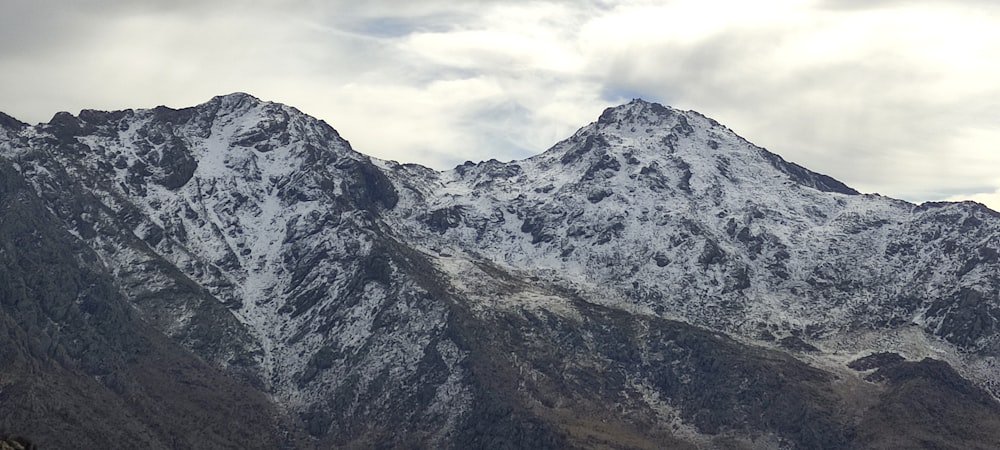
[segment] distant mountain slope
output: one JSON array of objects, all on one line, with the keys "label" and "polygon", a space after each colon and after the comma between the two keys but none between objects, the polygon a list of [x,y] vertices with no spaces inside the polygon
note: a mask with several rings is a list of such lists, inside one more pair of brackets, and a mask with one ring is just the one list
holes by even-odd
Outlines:
[{"label": "distant mountain slope", "polygon": [[[30,126],[0,115],[0,266],[5,357],[0,401],[32,404],[32,415],[0,414],[0,433],[24,434],[51,448],[69,447],[67,435],[84,437],[97,446],[102,435],[133,446],[162,447],[419,448],[992,448],[1000,445],[998,350],[1000,215],[975,203],[915,204],[856,192],[833,178],[807,170],[748,142],[710,118],[639,100],[615,108],[543,154],[523,161],[468,163],[444,172],[366,157],[326,124],[291,107],[233,93],[194,107],[56,114],[50,123]],[[56,414],[42,405],[69,405]]]}]

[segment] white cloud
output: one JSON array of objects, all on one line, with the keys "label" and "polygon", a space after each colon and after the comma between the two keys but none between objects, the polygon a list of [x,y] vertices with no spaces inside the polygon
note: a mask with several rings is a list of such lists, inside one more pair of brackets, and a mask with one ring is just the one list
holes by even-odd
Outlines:
[{"label": "white cloud", "polygon": [[294,106],[330,122],[361,151],[380,157],[446,167],[464,160],[519,158],[542,150],[596,118],[604,107],[637,96],[709,114],[756,143],[810,168],[834,176],[862,190],[914,200],[990,195],[1000,184],[990,170],[1000,163],[995,147],[1000,119],[1000,59],[1000,9],[985,1],[864,2],[779,0],[755,2],[717,0],[627,1],[395,1],[168,2],[159,4],[90,0],[65,5],[49,0],[14,0],[0,21],[1,110],[27,121],[45,121],[57,110],[193,105],[218,94],[240,90]]},{"label": "white cloud", "polygon": [[696,109],[715,117],[756,142],[816,170],[826,172],[860,188],[913,199],[939,198],[956,184],[979,186],[991,180],[975,168],[963,165],[963,177],[939,171],[943,161],[958,165],[972,153],[986,159],[992,141],[965,139],[961,150],[954,145],[970,130],[979,130],[996,119],[996,90],[990,80],[1000,72],[993,55],[1000,39],[995,20],[961,8],[929,6],[924,9],[872,9],[856,12],[819,10],[804,2],[783,3],[777,12],[748,2],[749,11],[719,8],[718,2],[706,2],[702,7],[683,2],[662,6],[620,9],[593,22],[586,38],[606,57],[591,60],[620,91],[646,93],[680,107]]}]

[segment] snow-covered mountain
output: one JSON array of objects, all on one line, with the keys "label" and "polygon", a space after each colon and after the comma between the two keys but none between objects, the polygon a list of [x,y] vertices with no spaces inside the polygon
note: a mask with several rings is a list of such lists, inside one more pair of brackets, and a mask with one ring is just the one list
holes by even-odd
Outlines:
[{"label": "snow-covered mountain", "polygon": [[[875,195],[863,195],[829,177],[806,170],[748,142],[715,121],[700,115],[637,100],[605,112],[600,119],[541,155],[519,162],[468,164],[426,177],[391,163],[382,163],[397,185],[406,186],[400,206],[388,213],[390,221],[422,245],[470,253],[508,267],[528,268],[531,275],[586,292],[601,292],[601,304],[673,318],[751,338],[808,335],[812,341],[838,337],[849,331],[916,326],[962,350],[994,355],[1000,348],[997,337],[998,250],[1000,246],[999,214],[975,203],[914,204]],[[970,317],[978,317],[976,326],[968,326]]]},{"label": "snow-covered mountain", "polygon": [[[467,163],[447,172],[371,158],[355,151],[332,127],[291,107],[232,93],[191,108],[59,113],[47,124],[30,126],[0,115],[0,163],[6,187],[0,226],[34,217],[62,244],[43,251],[66,256],[21,264],[43,250],[20,251],[21,240],[38,238],[21,224],[3,237],[8,284],[4,306],[44,300],[46,292],[30,274],[69,265],[101,278],[99,294],[75,277],[59,306],[29,313],[7,307],[12,342],[47,342],[10,355],[41,371],[62,369],[67,379],[98,380],[90,389],[120,399],[132,443],[175,448],[178,442],[236,442],[214,430],[227,424],[225,408],[209,411],[198,433],[167,419],[177,413],[126,400],[151,383],[128,357],[112,370],[80,364],[87,349],[70,350],[82,335],[116,343],[93,317],[104,309],[121,310],[128,329],[163,337],[162,347],[197,362],[198,379],[229,383],[226,393],[256,392],[276,411],[256,415],[260,447],[651,448],[694,446],[729,448],[829,448],[1000,445],[1000,422],[997,357],[1000,352],[1000,215],[976,203],[914,204],[857,191],[755,146],[710,118],[639,100],[606,110],[599,119],[544,153],[524,161]],[[29,427],[14,414],[0,414],[0,429]],[[192,377],[194,362],[162,369],[178,378]],[[146,346],[134,352],[152,360],[168,350]],[[55,446],[66,445],[52,431],[37,432]],[[82,319],[68,322],[67,309]]]}]

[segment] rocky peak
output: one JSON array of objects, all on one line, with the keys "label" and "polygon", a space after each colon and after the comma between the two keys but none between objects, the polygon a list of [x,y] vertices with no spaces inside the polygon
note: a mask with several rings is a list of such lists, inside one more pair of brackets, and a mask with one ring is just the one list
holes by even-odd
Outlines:
[{"label": "rocky peak", "polygon": [[793,183],[797,187],[803,186],[819,191],[855,195],[857,191],[828,176],[813,172],[752,144],[716,121],[696,112],[679,110],[658,104],[637,99],[626,104],[606,109],[597,121],[585,127],[544,154],[534,159],[543,170],[565,172],[563,179],[574,179],[573,173],[582,172],[581,181],[592,185],[594,180],[621,178],[616,184],[646,184],[659,191],[674,191],[687,195],[698,193],[718,196],[747,194],[751,191],[787,191]]},{"label": "rocky peak", "polygon": [[682,113],[675,109],[660,104],[639,99],[634,99],[628,103],[618,106],[605,109],[598,120],[598,124],[605,125],[610,125],[614,124],[627,125],[639,123],[654,123],[674,117]]},{"label": "rocky peak", "polygon": [[228,94],[213,97],[207,104],[216,104],[225,109],[235,110],[245,107],[252,107],[263,103],[260,99],[252,95],[242,92],[236,92]]}]

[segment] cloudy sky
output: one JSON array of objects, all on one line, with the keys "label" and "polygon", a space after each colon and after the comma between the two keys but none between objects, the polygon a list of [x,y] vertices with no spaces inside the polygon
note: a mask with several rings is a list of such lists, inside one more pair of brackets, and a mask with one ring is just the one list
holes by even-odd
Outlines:
[{"label": "cloudy sky", "polygon": [[0,110],[31,123],[48,121],[55,111],[194,105],[220,94],[241,91],[294,106],[331,124],[360,151],[379,157],[444,169],[466,160],[518,159],[540,152],[598,117],[603,108],[637,97],[710,115],[753,142],[816,171],[831,175],[858,189],[910,200],[972,199],[1000,208],[1000,2],[983,0],[766,0],[623,0],[490,1],[396,0],[151,1],[131,0],[4,0],[0,9]]}]

